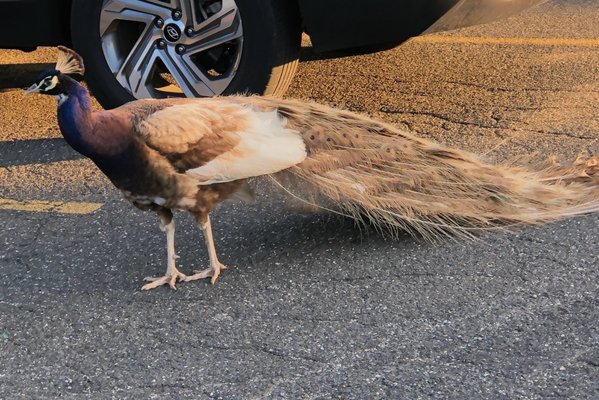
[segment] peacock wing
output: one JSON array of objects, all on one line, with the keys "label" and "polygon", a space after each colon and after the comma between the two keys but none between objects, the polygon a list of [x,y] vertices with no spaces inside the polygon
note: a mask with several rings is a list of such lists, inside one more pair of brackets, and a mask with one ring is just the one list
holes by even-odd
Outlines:
[{"label": "peacock wing", "polygon": [[197,178],[200,184],[210,184],[226,182],[278,172],[302,162],[307,156],[305,144],[299,132],[287,127],[287,121],[278,115],[276,111],[260,111],[246,105],[235,104],[220,100],[208,100],[204,99],[173,106],[157,111],[136,124],[136,131],[146,144],[166,157],[176,169]]}]

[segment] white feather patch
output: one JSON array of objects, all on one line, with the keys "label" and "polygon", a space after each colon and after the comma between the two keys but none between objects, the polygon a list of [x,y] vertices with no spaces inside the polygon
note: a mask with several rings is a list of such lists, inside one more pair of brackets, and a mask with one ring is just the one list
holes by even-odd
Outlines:
[{"label": "white feather patch", "polygon": [[56,96],[58,103],[59,106],[66,102],[68,99],[68,95],[64,94],[60,94]]},{"label": "white feather patch", "polygon": [[306,146],[299,132],[291,129],[286,128],[286,120],[278,115],[276,111],[267,112],[253,111],[249,114],[250,126],[246,132],[238,132],[241,140],[232,150],[224,153],[202,166],[186,171],[188,174],[196,176],[201,179],[200,184],[204,185],[227,182],[241,179],[275,173],[300,163],[307,157]]}]

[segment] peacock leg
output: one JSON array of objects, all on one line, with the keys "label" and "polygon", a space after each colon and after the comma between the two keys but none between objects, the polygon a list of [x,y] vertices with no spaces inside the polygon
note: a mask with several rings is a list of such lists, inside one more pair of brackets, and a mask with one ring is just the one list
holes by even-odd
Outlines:
[{"label": "peacock leg", "polygon": [[205,218],[198,218],[198,224],[201,230],[208,250],[210,262],[210,267],[202,271],[194,271],[194,275],[191,275],[184,278],[183,281],[189,281],[203,279],[211,277],[211,283],[214,284],[219,276],[221,270],[227,268],[226,266],[219,262],[215,247],[209,215],[206,215]]},{"label": "peacock leg", "polygon": [[167,242],[167,269],[165,275],[161,277],[147,277],[143,280],[151,282],[143,286],[141,290],[150,290],[168,283],[171,288],[176,289],[176,284],[177,278],[181,281],[185,281],[186,275],[178,271],[175,264],[178,257],[175,253],[175,248],[174,244],[175,238],[175,225],[172,212],[169,210],[165,209],[159,211],[160,221],[160,229],[166,232]]}]

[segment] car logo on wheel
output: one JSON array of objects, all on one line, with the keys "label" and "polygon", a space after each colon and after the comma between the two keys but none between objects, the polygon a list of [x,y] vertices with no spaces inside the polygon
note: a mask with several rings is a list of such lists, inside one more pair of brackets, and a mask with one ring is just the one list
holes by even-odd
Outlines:
[{"label": "car logo on wheel", "polygon": [[175,42],[180,39],[181,35],[181,31],[179,27],[178,26],[174,24],[170,24],[165,27],[165,31],[164,31],[166,39],[171,42]]}]

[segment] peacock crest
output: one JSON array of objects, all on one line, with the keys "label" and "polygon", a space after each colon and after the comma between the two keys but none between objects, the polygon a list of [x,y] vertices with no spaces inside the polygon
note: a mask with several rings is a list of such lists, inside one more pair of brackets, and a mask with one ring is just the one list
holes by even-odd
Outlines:
[{"label": "peacock crest", "polygon": [[63,74],[68,74],[66,75],[75,74],[84,75],[85,69],[83,60],[81,56],[74,51],[66,47],[62,46],[58,46],[58,56],[57,63],[55,68]]}]

